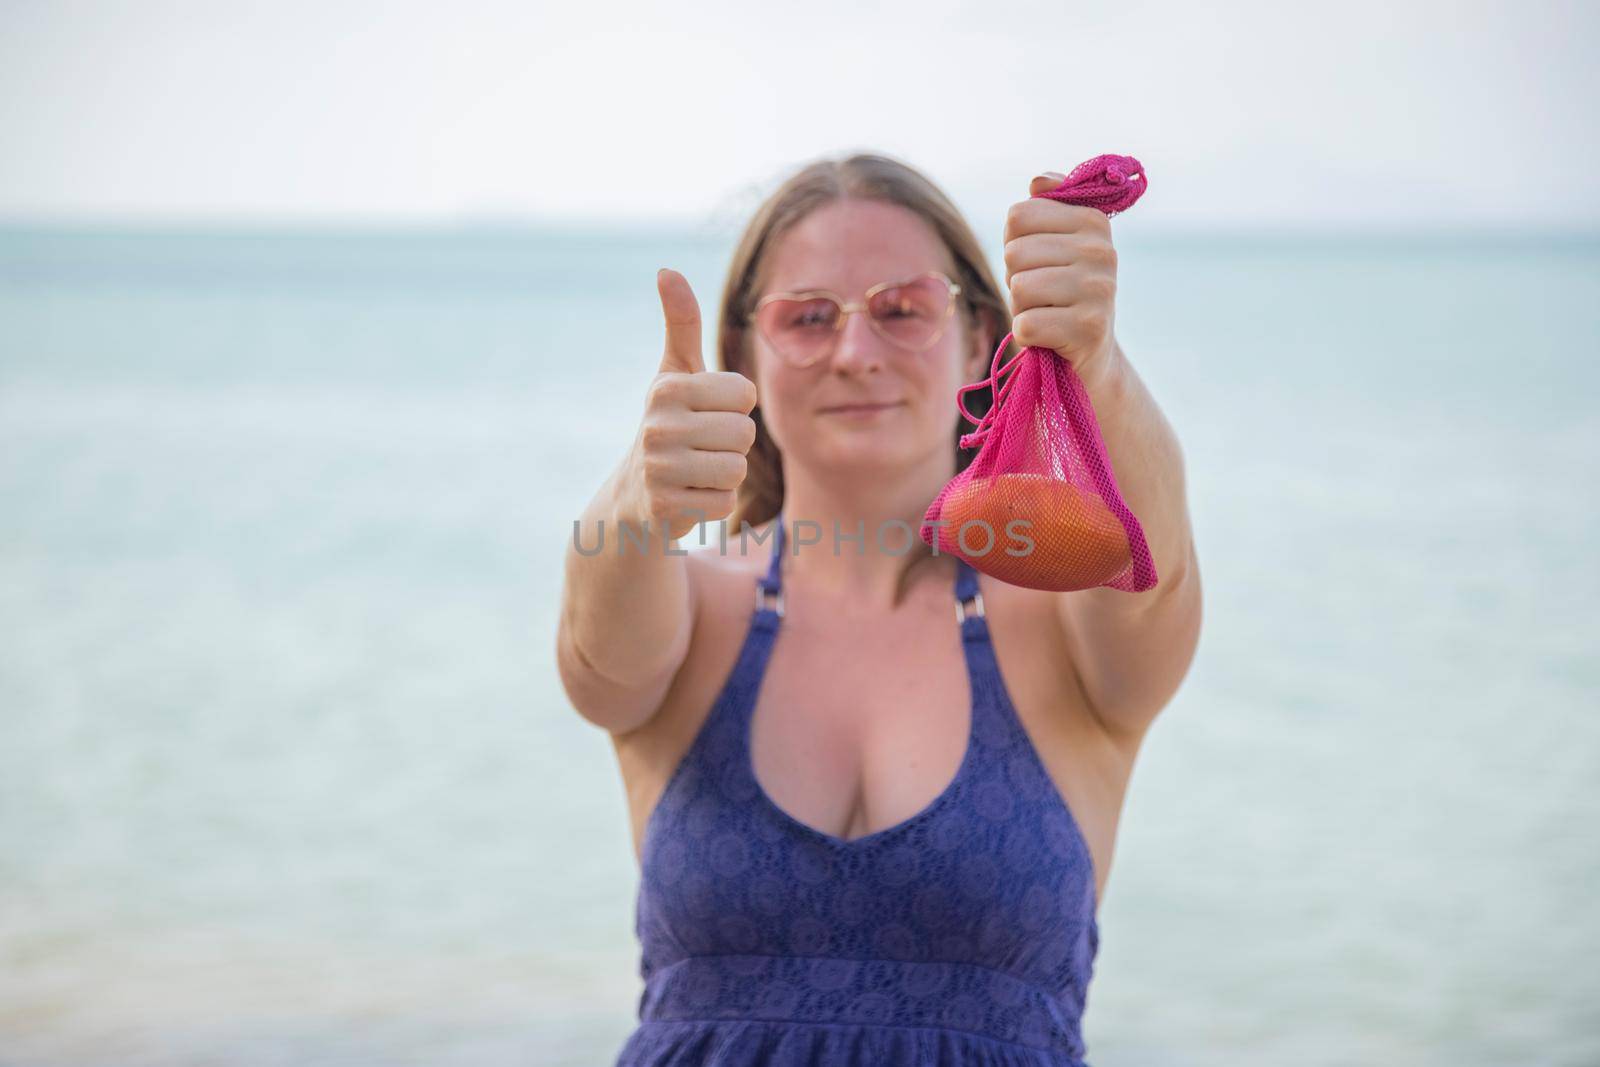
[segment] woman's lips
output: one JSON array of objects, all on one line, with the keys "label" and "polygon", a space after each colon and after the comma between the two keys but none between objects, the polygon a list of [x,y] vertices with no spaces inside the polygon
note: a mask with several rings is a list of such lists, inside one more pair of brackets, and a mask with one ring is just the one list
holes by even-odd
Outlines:
[{"label": "woman's lips", "polygon": [[840,405],[821,409],[822,413],[853,414],[865,414],[883,410],[898,406],[898,402],[883,402],[885,403]]}]

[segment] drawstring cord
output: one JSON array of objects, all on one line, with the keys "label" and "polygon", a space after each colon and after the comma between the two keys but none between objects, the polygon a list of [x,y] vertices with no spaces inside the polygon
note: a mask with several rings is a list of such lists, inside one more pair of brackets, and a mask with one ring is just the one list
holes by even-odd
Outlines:
[{"label": "drawstring cord", "polygon": [[[1009,332],[997,348],[991,363],[991,370],[988,378],[959,388],[957,394],[957,403],[961,413],[968,421],[976,424],[976,428],[959,439],[959,448],[974,448],[987,437],[995,422],[1003,400],[1007,394],[1013,381],[1011,375],[1020,362],[1021,356],[1002,367],[1000,361],[1013,336]],[[981,418],[972,414],[965,406],[964,397],[968,392],[988,388],[995,388],[994,399],[989,409]]]}]

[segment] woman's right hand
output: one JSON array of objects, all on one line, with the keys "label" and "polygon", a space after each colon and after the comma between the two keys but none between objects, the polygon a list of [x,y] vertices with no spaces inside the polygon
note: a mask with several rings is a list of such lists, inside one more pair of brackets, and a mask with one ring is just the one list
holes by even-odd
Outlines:
[{"label": "woman's right hand", "polygon": [[756,438],[756,424],[749,414],[758,402],[756,385],[736,371],[706,371],[701,355],[701,321],[698,303],[686,277],[665,267],[656,276],[665,322],[665,347],[659,370],[649,387],[639,432],[625,462],[622,483],[623,513],[637,522],[649,520],[651,541],[658,530],[666,530],[668,542],[683,536],[702,522],[719,520],[731,514],[747,469],[746,457]]}]

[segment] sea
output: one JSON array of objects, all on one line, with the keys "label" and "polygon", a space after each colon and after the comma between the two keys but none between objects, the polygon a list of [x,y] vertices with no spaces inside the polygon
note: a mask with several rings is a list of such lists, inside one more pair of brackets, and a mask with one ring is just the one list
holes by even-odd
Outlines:
[{"label": "sea", "polygon": [[[567,703],[553,658],[563,554],[575,518],[630,446],[663,343],[656,268],[682,270],[712,321],[737,233],[724,226],[10,224],[0,227],[0,1057],[3,1067],[610,1064],[638,1019],[637,867],[611,742]],[[1600,234],[1558,231],[1152,229],[1119,219],[1116,333],[1182,443],[1204,592],[1204,626],[1193,666],[1139,752],[1100,916],[1102,943],[1083,1028],[1094,1067],[1389,1064],[1485,1067],[1600,1064]]]}]

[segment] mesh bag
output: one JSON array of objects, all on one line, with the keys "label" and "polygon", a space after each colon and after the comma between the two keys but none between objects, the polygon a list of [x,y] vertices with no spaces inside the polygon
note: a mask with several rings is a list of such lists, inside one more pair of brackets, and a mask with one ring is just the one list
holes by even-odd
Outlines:
[{"label": "mesh bag", "polygon": [[[1013,336],[1008,334],[995,353],[989,378],[958,390],[957,407],[977,429],[959,439],[962,448],[980,446],[976,458],[943,488],[925,512],[920,535],[935,551],[953,554],[994,578],[1019,586],[1055,592],[1104,586],[1134,593],[1154,587],[1157,574],[1141,527],[1118,490],[1086,389],[1068,361],[1050,349],[1030,345],[1002,368],[1001,361]],[[1104,154],[1077,166],[1057,188],[1035,195],[1102,210],[1109,217],[1132,206],[1148,185],[1142,166],[1131,157]],[[971,414],[962,399],[968,391],[993,389],[992,407],[980,420]]]}]

